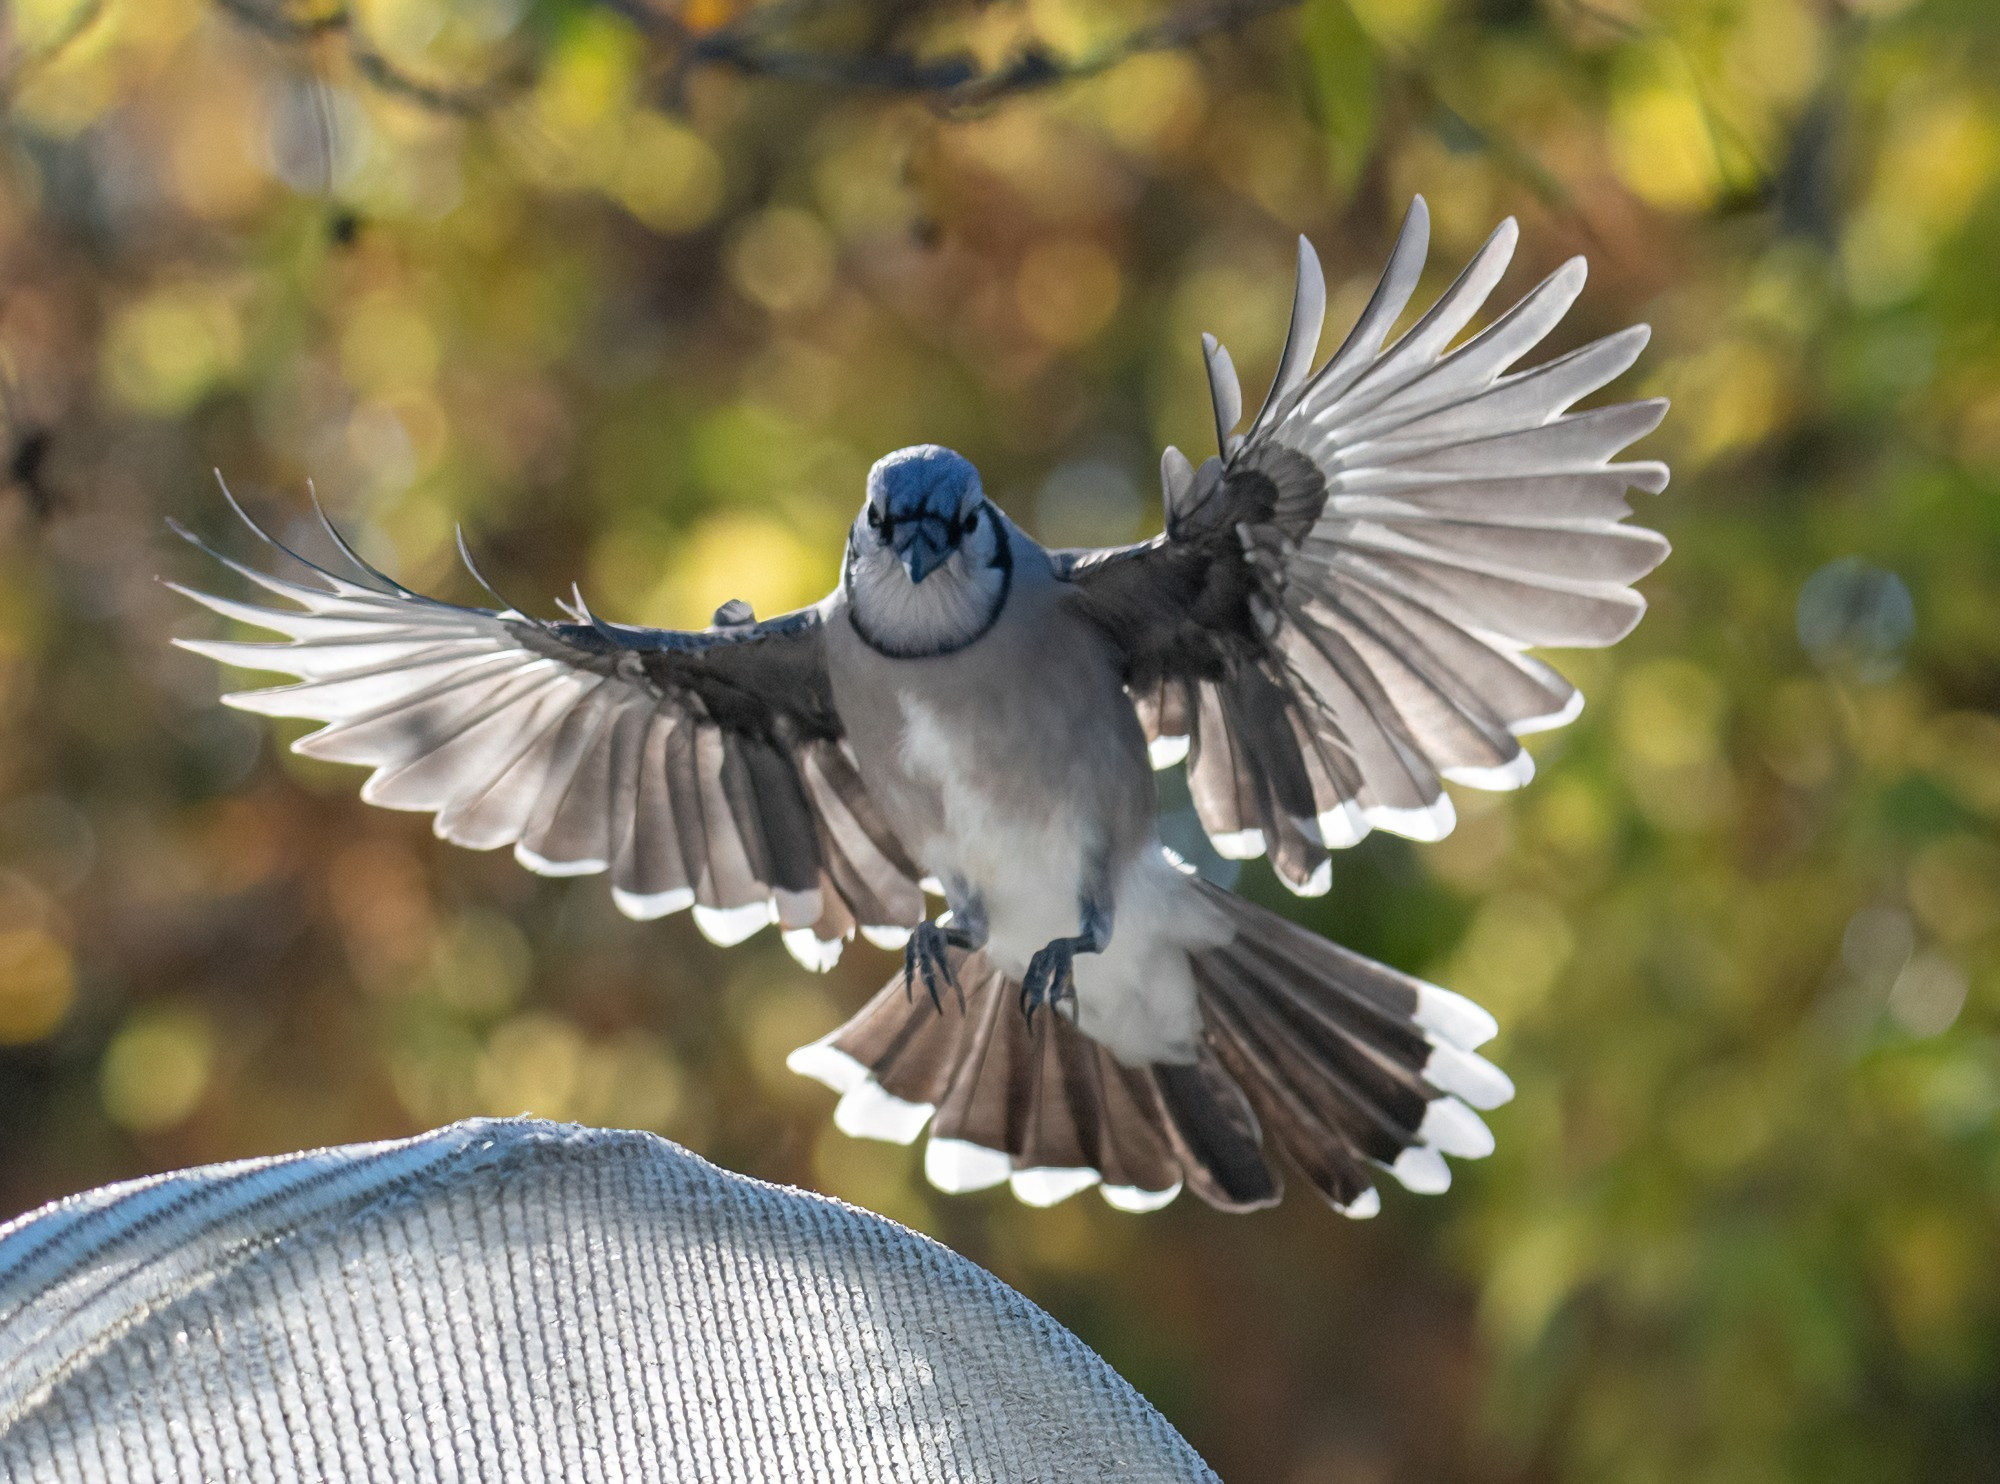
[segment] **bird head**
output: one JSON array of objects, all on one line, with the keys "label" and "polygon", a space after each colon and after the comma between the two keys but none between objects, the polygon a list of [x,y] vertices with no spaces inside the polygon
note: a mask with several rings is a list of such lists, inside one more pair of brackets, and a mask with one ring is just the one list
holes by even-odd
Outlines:
[{"label": "bird head", "polygon": [[982,521],[992,520],[976,469],[962,455],[935,445],[922,445],[893,452],[874,464],[867,481],[867,500],[859,520],[857,538],[893,552],[913,584],[920,584],[958,552],[968,537],[977,537]]},{"label": "bird head", "polygon": [[907,657],[951,653],[984,632],[995,618],[1008,590],[1012,557],[1003,517],[985,497],[977,470],[962,455],[932,444],[890,453],[873,466],[867,480],[867,498],[851,532],[845,579],[855,621],[869,642],[884,653]]}]

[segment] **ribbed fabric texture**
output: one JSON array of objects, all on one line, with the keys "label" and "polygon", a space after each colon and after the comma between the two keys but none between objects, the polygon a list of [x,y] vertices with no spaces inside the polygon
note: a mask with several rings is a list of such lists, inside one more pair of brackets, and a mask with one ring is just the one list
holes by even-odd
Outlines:
[{"label": "ribbed fabric texture", "polygon": [[9,1481],[716,1481],[1214,1480],[1214,1476],[1166,1422],[1090,1350],[1038,1308],[970,1262],[886,1220],[822,1198],[733,1176],[659,1138],[520,1120],[465,1122],[415,1139],[199,1169],[89,1192],[0,1227],[0,1478]]}]

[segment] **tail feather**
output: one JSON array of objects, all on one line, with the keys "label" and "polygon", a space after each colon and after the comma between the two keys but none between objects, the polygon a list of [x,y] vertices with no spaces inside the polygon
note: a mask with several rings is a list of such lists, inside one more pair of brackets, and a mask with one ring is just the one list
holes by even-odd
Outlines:
[{"label": "tail feather", "polygon": [[1107,1200],[1128,1209],[1144,1209],[1171,1200],[1182,1186],[1182,1166],[1154,1109],[1156,1094],[1148,1072],[1120,1065],[1102,1046],[1091,1043],[1100,1082],[1099,1164]]},{"label": "tail feather", "polygon": [[930,1123],[925,1171],[939,1188],[959,1193],[1008,1182],[1021,1200],[1044,1206],[1097,1183],[1110,1203],[1133,1211],[1163,1206],[1184,1186],[1219,1210],[1244,1211],[1277,1202],[1283,1185],[1264,1144],[1282,1152],[1333,1206],[1354,1217],[1378,1210],[1377,1174],[1386,1169],[1411,1191],[1434,1192],[1450,1184],[1443,1155],[1478,1158],[1492,1149],[1491,1135],[1471,1107],[1497,1107],[1513,1091],[1504,1074],[1473,1052],[1496,1028],[1471,1002],[1329,943],[1264,909],[1199,882],[1196,886],[1236,929],[1229,942],[1191,955],[1204,1030],[1195,1063],[1126,1066],[1061,1014],[1021,1015],[1018,986],[976,953],[951,956],[962,995],[947,994],[941,1010],[897,976],[846,1026],[793,1054],[790,1065],[843,1093],[835,1122],[847,1132],[909,1143]]},{"label": "tail feather", "polygon": [[1374,1115],[1375,1107],[1349,1083],[1286,1036],[1286,1028],[1267,1007],[1238,993],[1218,988],[1208,1025],[1223,1062],[1243,1086],[1274,1141],[1333,1205],[1346,1209],[1374,1186],[1366,1161],[1392,1161],[1410,1140],[1411,1130]]},{"label": "tail feather", "polygon": [[963,1016],[914,1013],[918,1008],[931,1009],[924,990],[906,985],[900,974],[844,1027],[835,1046],[869,1071],[884,1090],[905,1102],[934,1105],[946,1094],[964,1056],[967,1024]]},{"label": "tail feather", "polygon": [[1418,1126],[1431,1093],[1420,1077],[1430,1047],[1421,1041],[1414,1059],[1401,1047],[1368,1038],[1369,1026],[1345,1023],[1303,998],[1270,994],[1268,987],[1273,981],[1259,955],[1247,952],[1202,963],[1202,981],[1212,1007],[1209,1023],[1229,1026],[1275,1064],[1273,1075],[1321,1108],[1367,1158],[1392,1160]]},{"label": "tail feather", "polygon": [[1373,1189],[1373,1179],[1362,1156],[1318,1106],[1284,1080],[1280,1069],[1259,1060],[1258,1051],[1228,1029],[1218,1036],[1223,1062],[1243,1084],[1256,1090],[1250,1096],[1274,1142],[1289,1156],[1308,1180],[1336,1208],[1347,1210]]},{"label": "tail feather", "polygon": [[1187,1185],[1208,1204],[1225,1211],[1244,1211],[1275,1203],[1282,1197],[1282,1180],[1261,1156],[1259,1124],[1246,1096],[1207,1047],[1194,1066],[1155,1065],[1151,1070],[1172,1148],[1179,1157]]},{"label": "tail feather", "polygon": [[[1032,1060],[1026,1029],[1016,1009],[1011,1014],[1006,981],[978,955],[954,965],[960,984],[965,988],[972,1026],[965,1040],[966,1053],[949,1088],[940,1100],[935,1136],[960,1140],[1012,1156],[1022,1143],[1031,1094],[1027,1076]],[[947,999],[942,1017],[949,1019],[960,1012]]]}]

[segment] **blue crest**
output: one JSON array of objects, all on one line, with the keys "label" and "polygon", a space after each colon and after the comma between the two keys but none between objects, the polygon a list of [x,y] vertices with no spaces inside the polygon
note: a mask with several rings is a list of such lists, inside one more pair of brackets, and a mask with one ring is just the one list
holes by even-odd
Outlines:
[{"label": "blue crest", "polygon": [[897,518],[929,516],[947,521],[956,514],[968,488],[979,489],[979,476],[973,465],[958,453],[937,445],[920,445],[896,451],[877,461],[867,478],[870,500],[878,500],[890,515]]}]

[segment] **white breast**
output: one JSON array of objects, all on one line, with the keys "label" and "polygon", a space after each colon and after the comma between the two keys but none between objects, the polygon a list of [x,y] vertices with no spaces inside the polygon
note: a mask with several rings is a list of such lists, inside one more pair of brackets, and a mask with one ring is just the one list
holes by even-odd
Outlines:
[{"label": "white breast", "polygon": [[[1034,954],[1052,940],[1080,932],[1080,895],[1085,861],[1100,845],[1085,803],[1056,797],[1024,798],[998,781],[1018,775],[1005,767],[980,766],[973,740],[956,734],[946,717],[915,698],[905,696],[902,761],[909,774],[936,790],[942,802],[940,827],[920,847],[920,861],[941,879],[959,878],[983,899],[988,921],[987,957],[1004,973],[1019,980]],[[1231,930],[1150,840],[1132,859],[1112,868],[1113,936],[1105,953],[1080,955],[1075,962],[1079,1026],[1128,1064],[1193,1061],[1200,1024],[1188,952],[1225,943]]]},{"label": "white breast", "polygon": [[921,864],[942,880],[960,879],[982,899],[988,917],[988,956],[1004,972],[1019,978],[1034,952],[1054,938],[1075,935],[1080,929],[1079,898],[1083,860],[1095,841],[1089,820],[1071,800],[1043,795],[1031,797],[1014,785],[1018,770],[989,766],[976,737],[918,698],[901,697],[904,720],[902,760],[907,773],[937,792],[941,806],[936,830],[916,846]]}]

